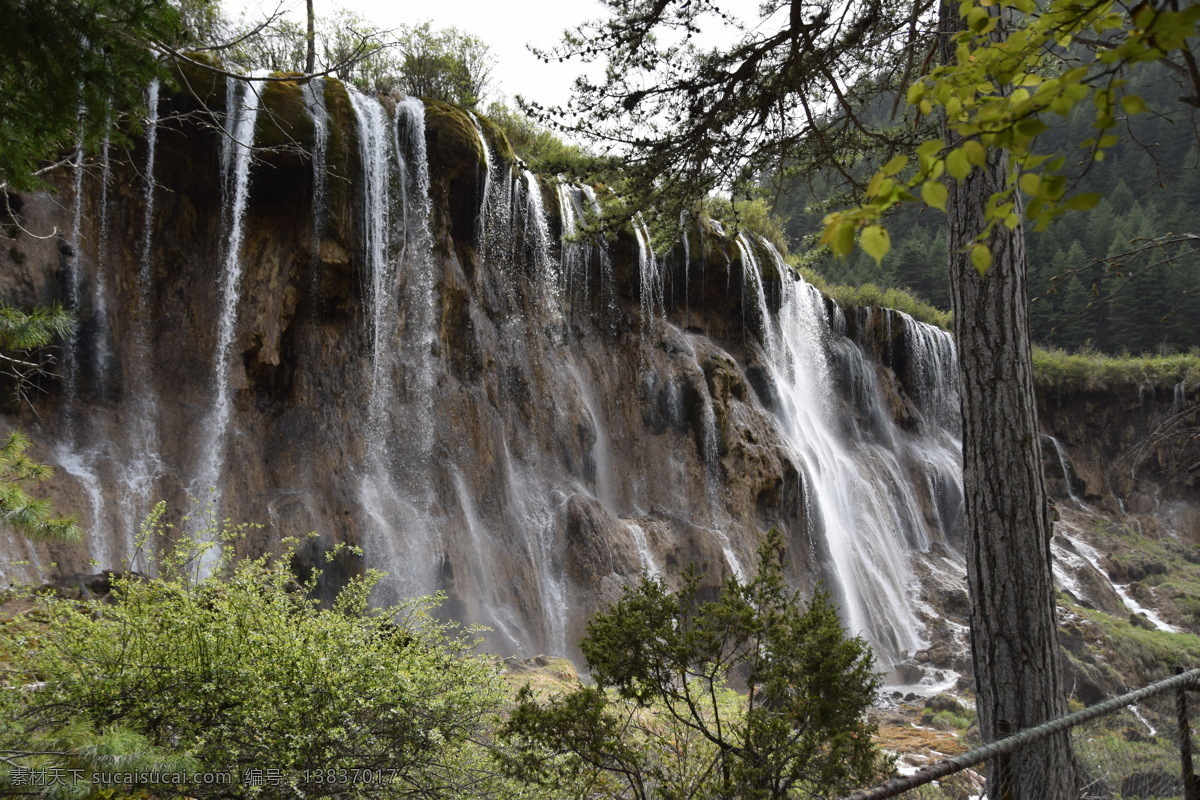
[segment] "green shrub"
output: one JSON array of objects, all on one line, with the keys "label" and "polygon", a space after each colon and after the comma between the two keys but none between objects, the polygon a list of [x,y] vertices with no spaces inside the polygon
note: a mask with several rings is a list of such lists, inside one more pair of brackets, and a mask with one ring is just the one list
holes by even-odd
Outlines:
[{"label": "green shrub", "polygon": [[[19,637],[0,647],[8,655],[6,724],[0,722],[0,754],[29,751],[27,741],[60,742],[70,730],[126,732],[126,750],[116,758],[192,765],[196,771],[231,776],[220,784],[197,782],[173,789],[195,798],[316,795],[334,797],[465,795],[459,788],[477,780],[472,740],[501,700],[496,665],[471,653],[472,644],[451,626],[430,616],[437,599],[426,598],[388,609],[370,609],[367,600],[378,574],[355,578],[326,609],[312,599],[313,580],[299,585],[288,567],[296,543],[288,542],[280,554],[237,560],[228,556],[241,529],[213,525],[175,547],[168,545],[160,506],[148,521],[143,544],[153,579],[130,574],[115,578],[111,602],[74,602],[47,596],[37,598],[42,624],[5,627],[0,637]],[[14,781],[14,768],[79,761],[79,750],[1,758],[0,783]],[[81,775],[85,784],[106,770],[93,758]],[[215,562],[211,577],[201,574],[205,558]],[[227,546],[215,559],[210,548],[215,540]],[[158,557],[148,555],[153,544],[164,548]],[[11,691],[22,685],[38,686],[36,691]]]},{"label": "green shrub", "polygon": [[844,308],[865,307],[889,308],[901,311],[917,320],[949,331],[953,322],[951,312],[941,310],[919,299],[903,289],[888,288],[884,289],[872,283],[855,286],[828,283],[825,278],[799,259],[793,257],[788,261],[804,279],[827,295]]},{"label": "green shrub", "polygon": [[719,221],[727,234],[733,236],[743,232],[760,237],[771,244],[782,254],[788,251],[788,241],[783,229],[783,223],[764,197],[731,200],[723,197],[709,196],[700,212],[702,216]]},{"label": "green shrub", "polygon": [[1057,349],[1034,348],[1033,355],[1036,382],[1039,388],[1051,389],[1104,391],[1120,386],[1147,386],[1163,389],[1171,388],[1184,380],[1190,390],[1200,385],[1200,350],[1191,353],[1160,356],[1112,356],[1089,350],[1072,353]]},{"label": "green shrub", "polygon": [[590,622],[581,644],[595,683],[541,701],[526,689],[501,733],[506,771],[557,789],[586,782],[610,787],[608,796],[742,798],[746,800],[776,800],[812,794],[829,797],[875,781],[887,766],[871,738],[876,728],[864,718],[879,685],[871,651],[861,639],[847,636],[830,599],[818,593],[807,604],[783,588],[782,536],[773,529],[760,551],[758,575],[747,583],[728,577],[714,600],[701,602],[698,576],[690,571],[679,591],[671,592],[659,581],[645,579],[625,592],[618,602]]}]

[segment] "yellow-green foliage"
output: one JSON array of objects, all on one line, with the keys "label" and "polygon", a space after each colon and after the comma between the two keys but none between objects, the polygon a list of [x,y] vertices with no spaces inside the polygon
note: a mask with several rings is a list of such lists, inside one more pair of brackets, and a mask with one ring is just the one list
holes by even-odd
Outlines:
[{"label": "yellow-green foliage", "polygon": [[[298,585],[288,566],[297,543],[285,541],[283,553],[236,561],[229,556],[243,529],[214,523],[175,548],[166,540],[160,505],[144,531],[138,567],[158,577],[145,579],[129,574],[115,579],[114,603],[76,602],[48,597],[39,600],[46,621],[36,636],[26,636],[19,648],[0,645],[11,666],[0,678],[0,699],[15,707],[0,708],[0,752],[29,751],[28,742],[66,741],[75,725],[99,733],[114,725],[139,734],[126,744],[148,758],[165,753],[206,773],[271,768],[295,794],[319,791],[311,775],[338,776],[330,795],[393,796],[398,787],[439,796],[454,794],[447,785],[478,783],[482,757],[472,742],[503,696],[493,662],[471,654],[472,642],[430,614],[436,602],[424,597],[389,609],[372,609],[367,601],[378,574],[354,578],[327,609],[313,600],[314,579]],[[32,767],[34,762],[19,756],[0,765],[0,787],[15,766]],[[189,795],[206,796],[203,786],[171,788]],[[140,559],[156,549],[162,553],[148,570]],[[14,688],[39,683],[39,691],[14,692]],[[40,756],[56,757],[44,744]],[[225,546],[218,557],[214,542]],[[361,771],[382,769],[380,776]]]},{"label": "yellow-green foliage", "polygon": [[818,273],[797,261],[789,261],[804,279],[830,297],[843,308],[864,307],[874,307],[889,308],[902,311],[918,321],[949,330],[952,323],[952,313],[941,310],[917,298],[903,289],[888,288],[884,289],[870,282],[857,287],[829,283]]},{"label": "yellow-green foliage", "polygon": [[[566,172],[577,174],[580,170],[571,168],[589,157],[580,147],[566,142],[519,111],[511,109],[503,103],[493,103],[488,107],[486,118],[503,136],[502,141],[509,145],[512,153],[536,171],[551,173]],[[499,147],[499,141],[493,137],[493,144]]]},{"label": "yellow-green foliage", "polygon": [[719,221],[730,236],[735,236],[742,232],[755,235],[769,242],[781,253],[787,252],[788,244],[782,222],[765,198],[739,199],[732,201],[726,198],[709,196],[700,212],[703,216]]},{"label": "yellow-green foliage", "polygon": [[1149,385],[1158,388],[1170,388],[1185,380],[1190,390],[1200,385],[1200,351],[1183,354],[1160,356],[1110,356],[1094,352],[1069,353],[1063,350],[1035,348],[1033,355],[1036,382],[1040,388],[1104,391],[1119,386]]}]

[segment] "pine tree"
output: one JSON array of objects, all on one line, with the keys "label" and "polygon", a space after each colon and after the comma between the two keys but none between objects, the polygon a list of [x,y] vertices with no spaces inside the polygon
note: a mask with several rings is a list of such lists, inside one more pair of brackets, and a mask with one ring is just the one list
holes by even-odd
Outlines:
[{"label": "pine tree", "polygon": [[[0,446],[0,519],[13,529],[35,540],[56,541],[75,541],[82,535],[72,519],[54,516],[48,501],[32,499],[26,492],[29,484],[43,481],[52,474],[51,468],[34,460],[26,454],[31,442],[20,431],[12,430]],[[43,370],[40,360],[36,360],[35,351],[50,344],[54,339],[68,335],[75,325],[73,316],[59,308],[50,309],[40,308],[25,312],[0,304],[0,360],[18,398],[23,397],[25,384]]]}]

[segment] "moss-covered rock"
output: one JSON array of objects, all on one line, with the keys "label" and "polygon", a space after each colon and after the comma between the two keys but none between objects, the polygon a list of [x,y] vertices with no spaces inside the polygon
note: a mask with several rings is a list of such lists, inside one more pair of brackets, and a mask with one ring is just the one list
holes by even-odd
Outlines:
[{"label": "moss-covered rock", "polygon": [[[255,141],[257,146],[264,148],[276,148],[297,147],[310,151],[314,141],[314,121],[301,84],[294,80],[271,80],[261,84],[260,112],[256,121]],[[280,72],[271,77],[283,77]]]},{"label": "moss-covered rock", "polygon": [[169,86],[183,97],[192,99],[197,108],[211,110],[224,110],[226,102],[226,77],[221,73],[225,68],[223,63],[212,53],[186,53],[184,59],[172,59],[169,63]]},{"label": "moss-covered rock", "polygon": [[426,134],[430,163],[440,174],[442,180],[453,181],[464,175],[476,175],[486,168],[487,158],[474,123],[466,110],[438,100],[425,99],[425,116]]},{"label": "moss-covered rock", "polygon": [[518,159],[512,146],[503,130],[491,119],[482,115],[477,116],[485,136],[492,149],[493,153],[506,163],[511,164],[517,163]]}]

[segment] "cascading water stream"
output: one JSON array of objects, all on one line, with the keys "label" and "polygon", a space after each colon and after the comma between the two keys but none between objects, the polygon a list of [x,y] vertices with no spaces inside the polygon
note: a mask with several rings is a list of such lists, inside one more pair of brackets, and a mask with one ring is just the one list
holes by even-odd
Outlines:
[{"label": "cascading water stream", "polygon": [[131,510],[124,522],[124,547],[127,553],[133,553],[141,520],[148,514],[155,499],[154,488],[157,480],[164,472],[158,428],[159,398],[151,373],[151,311],[154,269],[154,225],[156,190],[156,164],[158,133],[159,80],[154,78],[147,89],[146,148],[146,161],[141,173],[145,182],[142,221],[142,231],[136,276],[135,317],[133,336],[133,357],[129,360],[133,384],[136,388],[135,413],[130,415],[127,426],[131,429],[127,435],[135,455],[122,469],[121,482]]},{"label": "cascading water stream", "polygon": [[530,568],[537,577],[544,646],[548,652],[568,653],[566,631],[570,608],[567,596],[560,545],[557,540],[555,518],[545,499],[554,492],[545,484],[544,477],[529,473],[513,458],[506,442],[503,448],[503,463],[505,467],[507,508],[510,524],[516,529],[524,532],[523,539]]},{"label": "cascading water stream", "polygon": [[410,413],[415,413],[415,425],[411,421],[408,435],[415,439],[417,446],[416,458],[410,457],[411,468],[410,481],[424,495],[426,504],[431,487],[428,482],[433,449],[435,348],[438,342],[432,234],[430,226],[431,208],[429,171],[425,129],[425,106],[418,98],[409,97],[397,104],[396,146],[401,162],[408,166],[404,188],[404,218],[405,244],[402,256],[405,315],[404,338],[411,376],[406,382]]},{"label": "cascading water stream", "polygon": [[[76,327],[67,343],[63,377],[65,408],[65,435],[55,450],[55,459],[63,470],[77,479],[89,501],[92,525],[87,534],[87,542],[92,560],[105,566],[116,566],[108,540],[102,529],[105,507],[105,501],[94,466],[96,455],[93,449],[84,450],[82,442],[87,438],[83,422],[76,407],[79,393],[80,369],[86,355],[83,351],[84,340]],[[70,255],[66,263],[66,304],[68,309],[82,317],[83,283],[82,255],[84,212],[84,155],[81,134],[77,139],[73,162],[73,187],[72,228],[68,240]],[[102,177],[106,183],[109,176],[107,167]],[[107,162],[107,140],[104,156]],[[93,313],[100,313],[94,304]]]},{"label": "cascading water stream", "polygon": [[627,521],[626,526],[630,533],[641,562],[643,572],[650,579],[658,579],[661,575],[661,571],[654,560],[653,554],[648,544],[645,532],[641,526]]},{"label": "cascading water stream", "polygon": [[375,601],[387,604],[436,589],[437,534],[430,514],[433,432],[434,347],[436,340],[428,168],[425,147],[424,106],[412,97],[399,103],[394,121],[377,100],[358,94],[350,95],[358,125],[362,180],[360,230],[367,281],[367,322],[370,353],[365,464],[359,472],[359,495],[365,512],[369,562],[389,574],[377,587]]},{"label": "cascading water stream", "polygon": [[393,527],[402,519],[411,518],[412,512],[399,499],[399,490],[393,478],[393,437],[389,412],[397,400],[394,383],[392,357],[399,334],[398,281],[398,259],[405,233],[393,230],[393,204],[400,205],[403,216],[403,198],[392,198],[391,185],[404,186],[391,122],[379,101],[354,92],[349,96],[356,116],[361,170],[361,213],[358,233],[366,274],[367,336],[370,352],[370,376],[368,389],[365,463],[360,476],[359,495],[367,518],[366,545],[373,561],[385,563],[390,576],[378,589],[384,603],[393,603],[405,597],[405,586],[413,576],[395,574],[406,563],[405,555]]},{"label": "cascading water stream", "polygon": [[834,343],[820,292],[801,280],[788,280],[788,267],[773,253],[781,279],[782,302],[776,316],[768,311],[762,279],[750,242],[742,240],[743,263],[755,290],[756,310],[764,323],[764,354],[780,400],[779,417],[783,433],[811,491],[809,513],[817,515],[832,559],[845,617],[852,631],[863,634],[874,646],[882,664],[894,663],[922,646],[920,626],[910,594],[914,580],[908,566],[910,552],[929,546],[914,488],[907,482],[893,452],[864,440],[849,440],[840,432],[832,392],[828,350]]},{"label": "cascading water stream", "polygon": [[1075,476],[1068,457],[1061,443],[1056,437],[1046,434],[1044,438],[1049,440],[1057,456],[1068,496],[1078,507],[1090,513],[1094,513],[1091,508],[1075,493]]},{"label": "cascading water stream", "polygon": [[484,184],[481,198],[477,224],[481,235],[485,227],[488,217],[488,210],[492,184],[493,164],[491,149],[484,133],[482,125],[477,115],[472,112],[468,112],[478,139],[484,160]]},{"label": "cascading water stream", "polygon": [[109,211],[108,207],[110,186],[112,181],[111,142],[106,125],[106,132],[101,146],[99,216],[97,230],[97,278],[93,283],[93,315],[95,351],[93,356],[96,367],[97,382],[102,386],[106,383],[113,358],[107,291],[108,254],[110,235]]},{"label": "cascading water stream", "polygon": [[303,85],[303,93],[313,124],[313,147],[311,153],[313,173],[312,222],[312,239],[311,243],[313,263],[311,270],[309,290],[314,303],[318,297],[321,272],[321,245],[324,237],[328,212],[327,204],[328,180],[326,161],[329,131],[328,114],[325,96],[326,81],[322,78],[315,78]]},{"label": "cascading water stream", "polygon": [[[81,282],[81,258],[84,199],[83,195],[84,181],[84,157],[82,131],[76,136],[76,148],[72,158],[73,174],[73,199],[71,232],[68,237],[70,256],[66,261],[65,305],[67,310],[78,315],[81,310],[82,301]],[[69,410],[78,394],[79,368],[81,360],[79,331],[77,327],[69,336],[66,347],[63,375],[63,386]],[[68,424],[75,428],[74,420],[68,420]]]},{"label": "cascading water stream", "polygon": [[523,173],[526,196],[526,249],[532,252],[538,282],[544,294],[545,311],[551,320],[558,321],[562,311],[562,262],[555,257],[549,223],[546,214],[542,192],[536,175],[527,169]]},{"label": "cascading water stream", "polygon": [[658,261],[652,247],[650,235],[640,216],[636,215],[631,222],[638,245],[640,340],[640,358],[642,365],[646,363],[646,352],[654,338],[654,323],[657,313],[663,308],[662,297],[662,279]]},{"label": "cascading water stream", "polygon": [[477,584],[475,596],[484,607],[478,617],[484,619],[489,627],[501,637],[503,650],[512,651],[520,648],[523,641],[528,641],[527,633],[521,629],[520,622],[512,616],[511,609],[490,602],[497,594],[493,565],[488,562],[488,555],[496,551],[497,547],[493,536],[480,518],[474,498],[461,471],[455,467],[453,471],[455,489],[471,543],[471,554],[473,558],[473,575]]},{"label": "cascading water stream", "polygon": [[951,334],[931,325],[917,323],[912,317],[901,311],[888,311],[904,320],[905,343],[915,383],[911,388],[914,400],[926,421],[939,428],[958,436],[960,410],[958,406],[957,381],[957,357]]},{"label": "cascading water stream", "polygon": [[611,456],[606,422],[598,412],[593,392],[574,364],[568,364],[568,370],[574,381],[584,406],[591,420],[595,435],[592,452],[595,475],[595,486],[596,496],[603,506],[615,515],[618,511],[612,481]]},{"label": "cascading water stream", "polygon": [[[231,379],[233,341],[237,324],[243,266],[241,252],[244,235],[244,218],[250,191],[250,172],[260,94],[252,81],[227,78],[226,93],[226,110],[221,151],[224,237],[218,293],[219,316],[213,363],[214,396],[211,409],[205,421],[200,450],[201,466],[190,488],[191,495],[199,497],[211,490],[213,504],[219,516],[221,498],[220,491],[227,435],[232,416]],[[219,545],[213,543],[202,558],[202,571],[211,568],[219,556]]]}]

